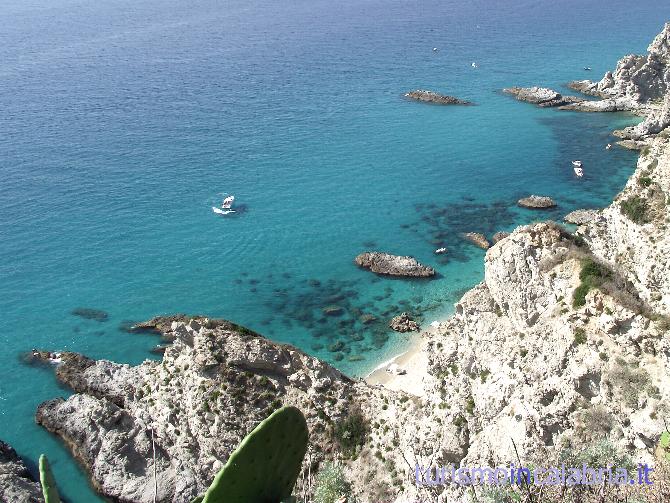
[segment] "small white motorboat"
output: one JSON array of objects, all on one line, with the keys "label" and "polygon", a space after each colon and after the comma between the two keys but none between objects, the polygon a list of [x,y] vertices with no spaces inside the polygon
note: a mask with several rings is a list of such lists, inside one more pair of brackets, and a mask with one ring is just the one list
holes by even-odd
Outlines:
[{"label": "small white motorboat", "polygon": [[584,70],[586,71],[590,71],[593,69],[590,67],[584,67]]},{"label": "small white motorboat", "polygon": [[435,47],[431,50],[434,52],[438,52],[438,48],[436,47]]},{"label": "small white motorboat", "polygon": [[612,145],[608,143],[606,147],[606,150],[610,150],[612,147]]},{"label": "small white motorboat", "polygon": [[218,214],[225,215],[236,212],[232,209],[232,205],[235,199],[232,195],[225,198],[222,203],[221,208],[216,207],[212,207],[212,211]]},{"label": "small white motorboat", "polygon": [[472,68],[477,68],[477,66],[476,62],[472,62],[471,65]]},{"label": "small white motorboat", "polygon": [[584,173],[582,168],[580,167],[576,167],[575,166],[574,171],[577,177],[583,177]]},{"label": "small white motorboat", "polygon": [[437,249],[433,252],[436,254],[443,254],[447,252],[447,248],[443,247]]},{"label": "small white motorboat", "polygon": [[580,160],[574,160],[573,162],[572,160],[572,165],[576,168],[581,168],[582,166],[582,161]]}]

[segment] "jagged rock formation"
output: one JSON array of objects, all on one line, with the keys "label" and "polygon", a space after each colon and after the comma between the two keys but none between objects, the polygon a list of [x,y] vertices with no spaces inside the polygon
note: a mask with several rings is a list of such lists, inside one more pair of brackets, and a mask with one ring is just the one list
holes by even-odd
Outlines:
[{"label": "jagged rock formation", "polygon": [[584,101],[582,98],[571,96],[565,96],[551,89],[536,86],[527,88],[515,87],[503,89],[503,92],[514,96],[518,100],[538,105],[540,107],[556,107],[568,105],[579,102]]},{"label": "jagged rock formation", "polygon": [[30,474],[23,461],[17,454],[13,448],[0,440],[0,502],[13,503],[17,502],[26,503],[40,503],[43,501],[41,488],[39,483]]},{"label": "jagged rock formation", "polygon": [[435,275],[435,270],[431,267],[420,264],[415,258],[408,256],[399,256],[378,252],[367,252],[359,255],[355,258],[355,263],[360,267],[368,269],[376,273],[386,275],[410,277],[430,277]]},{"label": "jagged rock formation", "polygon": [[582,111],[639,111],[647,115],[647,119],[637,127],[628,129],[631,138],[635,139],[659,132],[670,124],[670,116],[668,109],[667,93],[670,88],[670,50],[668,40],[670,40],[670,23],[666,23],[663,29],[650,44],[647,55],[627,55],[619,61],[614,72],[609,71],[598,83],[587,80],[571,82],[568,86],[581,92],[602,98],[602,100],[581,102],[564,108]]},{"label": "jagged rock formation", "polygon": [[473,103],[465,100],[427,90],[414,90],[403,95],[407,98],[417,101],[443,105],[473,105]]},{"label": "jagged rock formation", "polygon": [[546,209],[556,207],[556,203],[551,197],[543,196],[532,195],[527,197],[520,199],[517,204],[521,207],[532,209]]}]

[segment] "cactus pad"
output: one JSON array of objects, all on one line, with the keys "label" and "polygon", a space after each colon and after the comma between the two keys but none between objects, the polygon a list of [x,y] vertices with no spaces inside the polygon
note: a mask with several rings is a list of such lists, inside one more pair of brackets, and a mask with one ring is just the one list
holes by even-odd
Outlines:
[{"label": "cactus pad", "polygon": [[55,480],[51,471],[48,460],[45,455],[42,454],[39,459],[39,465],[40,481],[44,498],[46,503],[61,503]]},{"label": "cactus pad", "polygon": [[283,500],[289,498],[299,474],[308,443],[308,431],[305,417],[297,408],[290,406],[280,408],[263,421],[245,438],[230,456],[226,464],[217,475],[204,496],[203,503],[278,503]]}]

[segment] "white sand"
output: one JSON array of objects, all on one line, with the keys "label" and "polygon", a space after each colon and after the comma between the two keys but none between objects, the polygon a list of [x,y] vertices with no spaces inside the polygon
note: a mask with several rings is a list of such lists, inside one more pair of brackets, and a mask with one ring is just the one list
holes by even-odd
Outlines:
[{"label": "white sand", "polygon": [[[425,396],[424,380],[428,375],[427,371],[428,367],[428,355],[426,351],[426,341],[422,334],[417,336],[414,343],[409,350],[382,364],[369,374],[365,379],[368,384],[375,385],[380,384],[389,389],[398,391],[402,391],[420,397]],[[407,372],[405,375],[398,375],[385,371],[392,364],[396,364]],[[427,331],[433,332],[437,328],[432,326]]]}]

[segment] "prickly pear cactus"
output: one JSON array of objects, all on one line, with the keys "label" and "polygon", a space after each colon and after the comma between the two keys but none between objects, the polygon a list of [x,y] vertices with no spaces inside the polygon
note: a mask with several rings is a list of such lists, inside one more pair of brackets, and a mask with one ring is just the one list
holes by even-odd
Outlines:
[{"label": "prickly pear cactus", "polygon": [[54,478],[50,468],[48,460],[45,455],[42,454],[39,459],[39,465],[40,481],[44,498],[46,503],[61,503],[61,502]]},{"label": "prickly pear cactus", "polygon": [[308,433],[306,421],[302,413],[295,407],[290,406],[280,408],[263,421],[245,438],[231,455],[226,464],[216,476],[212,484],[205,494],[202,503],[278,503],[285,500],[289,501],[290,496],[299,474],[303,459],[307,449]]}]

